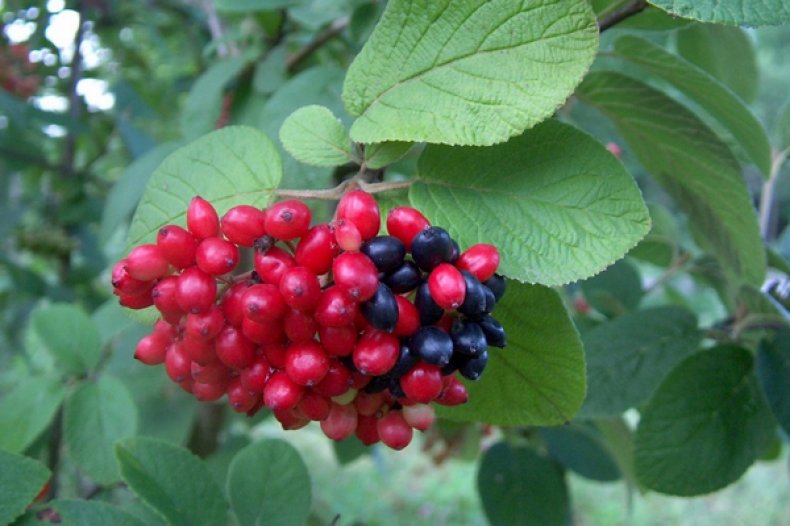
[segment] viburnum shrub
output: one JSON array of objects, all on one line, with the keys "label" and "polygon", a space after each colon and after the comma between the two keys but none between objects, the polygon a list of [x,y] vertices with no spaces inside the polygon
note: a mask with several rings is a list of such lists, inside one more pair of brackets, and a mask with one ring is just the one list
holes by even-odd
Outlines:
[{"label": "viburnum shrub", "polygon": [[[169,378],[200,401],[211,402],[225,397],[233,410],[251,416],[267,406],[285,429],[297,429],[318,420],[325,435],[337,441],[355,434],[366,446],[380,441],[397,450],[410,444],[413,429],[428,430],[435,417],[431,403],[450,406],[466,403],[469,394],[458,376],[477,381],[489,361],[488,347],[506,347],[505,329],[491,314],[505,291],[505,279],[496,273],[500,258],[496,246],[478,243],[463,250],[442,227],[432,225],[420,211],[411,207],[393,207],[386,216],[387,235],[378,235],[382,225],[379,207],[373,195],[356,188],[343,194],[331,223],[311,225],[311,208],[296,199],[281,200],[262,210],[246,204],[233,207],[220,218],[212,203],[196,195],[186,210],[186,227],[168,224],[159,230],[155,243],[136,246],[112,270],[112,285],[121,305],[134,310],[155,306],[160,316],[152,331],[138,342],[134,357],[145,365],[163,365]],[[244,252],[252,251],[253,270],[238,268]]]}]

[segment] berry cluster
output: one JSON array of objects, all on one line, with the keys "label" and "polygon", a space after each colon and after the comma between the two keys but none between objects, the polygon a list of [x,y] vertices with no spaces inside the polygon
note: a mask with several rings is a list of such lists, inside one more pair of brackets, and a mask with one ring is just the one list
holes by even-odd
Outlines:
[{"label": "berry cluster", "polygon": [[[281,201],[264,210],[245,205],[233,207],[220,219],[212,204],[196,196],[187,210],[187,229],[171,224],[160,229],[156,243],[138,246],[113,268],[112,283],[123,307],[139,309],[154,305],[162,317],[136,347],[135,358],[148,365],[164,364],[169,377],[201,401],[214,401],[226,395],[233,410],[251,415],[264,406],[270,409],[285,429],[298,429],[312,420],[320,421],[324,434],[337,441],[354,434],[366,445],[380,441],[397,450],[408,445],[413,429],[426,430],[435,419],[431,402],[451,406],[467,402],[468,392],[455,373],[472,380],[479,378],[488,360],[487,346],[505,347],[505,330],[490,314],[505,289],[505,280],[496,273],[500,258],[494,245],[477,244],[462,252],[446,231],[431,224],[418,210],[406,207],[391,209],[385,222],[389,236],[378,236],[381,220],[376,199],[360,189],[344,194],[331,223],[312,226],[310,209],[298,200]],[[244,251],[251,252],[255,271],[239,275],[237,267]]]}]

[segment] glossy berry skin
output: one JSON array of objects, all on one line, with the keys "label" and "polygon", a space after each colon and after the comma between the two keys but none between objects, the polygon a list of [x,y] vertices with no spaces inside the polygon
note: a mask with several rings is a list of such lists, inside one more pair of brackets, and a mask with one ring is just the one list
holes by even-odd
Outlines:
[{"label": "glossy berry skin", "polygon": [[193,198],[188,207],[186,216],[188,229],[196,238],[200,240],[211,237],[216,237],[220,234],[219,223],[219,217],[213,205],[204,199],[198,196]]},{"label": "glossy berry skin", "polygon": [[287,351],[287,347],[285,343],[279,342],[281,343],[264,344],[260,347],[263,355],[273,368],[280,369],[285,369],[285,356]]},{"label": "glossy berry skin", "polygon": [[444,384],[442,392],[435,402],[441,405],[450,406],[460,405],[466,403],[468,400],[469,395],[465,385],[453,376],[446,376],[442,379]]},{"label": "glossy berry skin", "polygon": [[441,263],[431,273],[428,279],[429,292],[437,305],[442,308],[448,310],[453,310],[461,306],[464,300],[466,292],[466,283],[461,272],[449,263]]},{"label": "glossy berry skin", "polygon": [[392,236],[400,240],[404,245],[407,251],[411,251],[412,245],[412,241],[418,233],[431,226],[429,221],[422,213],[415,209],[410,207],[398,207],[391,209],[388,213],[386,223],[388,233]]},{"label": "glossy berry skin", "polygon": [[305,267],[294,267],[287,270],[282,274],[279,285],[279,289],[286,304],[293,308],[308,312],[313,310],[321,296],[321,288],[317,277],[312,271]]},{"label": "glossy berry skin", "polygon": [[451,332],[451,338],[453,342],[454,352],[473,357],[478,357],[487,350],[487,342],[486,337],[479,324],[473,321],[464,321],[457,318],[453,324]]},{"label": "glossy berry skin", "polygon": [[505,292],[506,288],[506,281],[504,277],[498,274],[496,274],[484,282],[483,281],[483,285],[490,289],[494,295],[496,301],[498,302],[503,296]]},{"label": "glossy berry skin", "polygon": [[460,255],[457,263],[458,269],[470,271],[479,281],[483,282],[493,277],[499,265],[500,257],[497,249],[494,245],[486,244],[477,244],[470,247]]},{"label": "glossy berry skin", "polygon": [[231,326],[226,326],[215,339],[215,352],[220,361],[228,367],[232,369],[243,369],[250,366],[254,362],[256,355],[256,349],[255,344],[245,337],[241,331]]},{"label": "glossy berry skin", "polygon": [[282,276],[287,270],[296,266],[296,262],[290,254],[278,247],[272,247],[264,252],[256,252],[254,258],[253,264],[256,272],[265,283],[279,285]]},{"label": "glossy berry skin", "polygon": [[253,342],[260,345],[265,345],[276,344],[284,342],[286,337],[283,324],[279,322],[267,322],[261,323],[254,321],[249,318],[245,317],[242,322],[241,327],[242,334],[248,339]]},{"label": "glossy berry skin", "polygon": [[395,299],[397,304],[398,312],[397,323],[392,331],[394,335],[401,337],[406,337],[410,336],[420,328],[420,322],[419,313],[416,307],[403,296],[396,296]]},{"label": "glossy berry skin", "polygon": [[180,383],[191,379],[191,362],[188,356],[184,351],[180,343],[176,342],[167,349],[165,359],[165,369],[168,376],[174,383]]},{"label": "glossy berry skin", "polygon": [[425,271],[429,272],[442,263],[449,262],[452,260],[453,252],[453,247],[452,240],[447,231],[439,227],[430,227],[423,230],[416,235],[412,242],[411,251],[413,258],[418,267]]},{"label": "glossy berry skin", "polygon": [[242,301],[243,296],[248,286],[245,282],[234,283],[223,295],[220,304],[220,308],[224,317],[228,324],[238,327],[241,326],[244,317],[244,313]]},{"label": "glossy berry skin", "polygon": [[468,271],[461,271],[465,284],[466,290],[463,303],[457,308],[458,312],[472,319],[478,319],[485,315],[487,305],[485,287]]},{"label": "glossy berry skin", "polygon": [[340,327],[350,325],[353,323],[358,307],[355,299],[344,288],[337,286],[333,286],[323,291],[315,310],[315,318],[320,325],[328,327]]},{"label": "glossy berry skin", "polygon": [[365,333],[357,344],[352,354],[354,366],[362,373],[371,376],[378,376],[383,375],[390,371],[395,365],[400,355],[400,343],[397,337],[382,331],[373,330]]},{"label": "glossy berry skin", "polygon": [[311,213],[309,207],[303,202],[296,200],[286,200],[273,204],[266,213],[265,226],[267,234],[277,239],[286,240],[290,240],[302,237],[308,232],[311,219]]},{"label": "glossy berry skin", "polygon": [[322,380],[329,370],[329,357],[318,343],[312,342],[293,343],[288,347],[285,358],[285,370],[291,380],[300,385],[309,386],[315,385]]},{"label": "glossy berry skin", "polygon": [[412,261],[405,261],[402,265],[389,274],[384,277],[383,282],[389,286],[394,293],[401,294],[410,292],[419,286],[422,281],[422,275],[418,267]]},{"label": "glossy berry skin", "polygon": [[264,356],[258,356],[251,365],[241,370],[239,377],[242,384],[247,390],[255,392],[262,393],[266,383],[272,375],[271,366]]},{"label": "glossy berry skin", "polygon": [[218,400],[224,396],[227,390],[227,384],[219,383],[208,383],[194,382],[192,385],[191,392],[196,399],[203,402],[209,402]]},{"label": "glossy berry skin", "polygon": [[226,385],[231,376],[230,370],[223,364],[220,362],[216,361],[205,365],[202,365],[192,362],[191,367],[191,378],[197,383]]},{"label": "glossy berry skin", "polygon": [[169,269],[170,264],[159,246],[152,244],[143,244],[132,249],[126,259],[126,271],[131,278],[141,281],[150,281],[161,277],[165,275]]},{"label": "glossy berry skin", "polygon": [[162,315],[162,318],[172,323],[177,323],[184,314],[184,311],[180,308],[176,299],[176,293],[178,278],[174,276],[169,276],[159,280],[152,290],[151,294],[154,304]]},{"label": "glossy berry skin", "polygon": [[217,361],[213,341],[208,341],[196,340],[189,338],[184,338],[181,342],[185,351],[192,361],[200,365],[205,365]]},{"label": "glossy berry skin", "polygon": [[398,323],[399,315],[399,306],[396,297],[384,283],[379,283],[377,290],[373,297],[369,300],[360,304],[360,310],[365,319],[369,324],[377,329],[389,332],[393,331]]},{"label": "glossy berry skin", "polygon": [[426,282],[418,287],[415,299],[414,304],[418,311],[420,319],[422,325],[432,325],[440,320],[444,314],[444,310],[436,304],[431,295],[428,282]]},{"label": "glossy berry skin", "polygon": [[404,448],[411,442],[413,435],[412,427],[406,422],[401,411],[397,410],[392,410],[378,420],[377,427],[379,436],[382,442],[391,448],[396,450],[400,450]]},{"label": "glossy berry skin", "polygon": [[334,234],[337,245],[340,250],[347,252],[354,252],[359,251],[362,245],[362,237],[356,225],[349,221],[341,220],[334,223]]},{"label": "glossy berry skin", "polygon": [[134,295],[118,294],[119,298],[119,304],[124,307],[136,310],[143,309],[154,305],[151,290],[138,295]]},{"label": "glossy berry skin", "polygon": [[296,407],[286,410],[272,410],[273,414],[281,425],[283,430],[297,430],[304,427],[310,423],[310,419],[306,416]]},{"label": "glossy berry skin", "polygon": [[416,365],[420,358],[414,353],[411,350],[407,344],[401,343],[398,360],[395,365],[390,371],[388,375],[394,378],[398,379],[411,370]]},{"label": "glossy berry skin", "polygon": [[469,357],[465,359],[458,369],[461,375],[470,380],[478,380],[488,362],[489,357],[488,352],[484,352],[476,357]]},{"label": "glossy berry skin", "polygon": [[378,232],[380,227],[380,213],[378,205],[374,197],[370,194],[362,190],[354,190],[343,195],[337,206],[336,215],[336,220],[344,220],[353,223],[359,231],[363,241],[373,238]]},{"label": "glossy berry skin", "polygon": [[442,375],[438,366],[420,362],[400,378],[400,385],[406,396],[411,400],[421,403],[429,403],[440,395],[442,388]]},{"label": "glossy berry skin", "polygon": [[142,338],[138,343],[135,349],[134,358],[147,365],[157,365],[163,363],[165,360],[167,349],[170,343],[167,339],[155,333],[152,333]]},{"label": "glossy berry skin", "polygon": [[297,264],[307,268],[317,275],[323,275],[331,270],[334,256],[337,254],[338,250],[334,235],[329,226],[325,224],[317,225],[310,229],[306,235],[300,239],[294,254],[295,259]]},{"label": "glossy berry skin", "polygon": [[215,301],[217,289],[215,279],[195,266],[184,270],[178,278],[176,293],[176,299],[179,306],[184,312],[188,313],[197,314],[207,312],[211,307]]},{"label": "glossy berry skin", "polygon": [[367,256],[374,264],[379,272],[389,273],[397,269],[403,264],[406,251],[402,242],[397,238],[390,236],[378,236],[365,242],[361,247],[361,252]]},{"label": "glossy berry skin", "polygon": [[359,415],[364,416],[371,416],[376,414],[381,408],[384,403],[384,396],[380,393],[371,393],[359,392],[354,400],[354,404]]},{"label": "glossy berry skin", "polygon": [[374,444],[380,441],[377,428],[378,420],[377,416],[367,416],[358,414],[357,425],[355,432],[355,435],[364,445],[369,446]]},{"label": "glossy berry skin", "polygon": [[338,357],[347,356],[352,353],[357,341],[357,332],[356,328],[350,325],[337,327],[329,327],[320,325],[318,330],[320,341],[325,350],[330,354]]},{"label": "glossy berry skin", "polygon": [[233,410],[240,413],[245,413],[254,407],[259,399],[259,395],[246,389],[241,383],[239,379],[235,377],[228,385],[227,392],[228,402]]},{"label": "glossy berry skin", "polygon": [[440,329],[432,326],[423,326],[411,337],[409,346],[413,353],[426,362],[434,365],[443,366],[448,364],[453,353],[453,344],[450,336]]},{"label": "glossy berry skin", "polygon": [[307,417],[314,421],[321,421],[325,419],[329,416],[331,410],[332,404],[331,400],[312,391],[306,391],[303,396],[297,407]]},{"label": "glossy berry skin", "polygon": [[378,271],[370,259],[362,253],[343,253],[335,258],[332,265],[332,271],[334,280],[336,286],[344,288],[358,301],[367,301],[375,294],[379,284],[378,275]]},{"label": "glossy berry skin", "polygon": [[296,407],[303,395],[305,388],[291,380],[285,371],[278,371],[273,374],[265,385],[263,392],[264,405],[274,411],[282,411],[292,409]]},{"label": "glossy berry skin", "polygon": [[507,342],[505,331],[502,325],[490,315],[487,315],[478,323],[485,334],[488,345],[495,347],[503,348],[506,346]]},{"label": "glossy berry skin", "polygon": [[320,422],[320,426],[325,435],[329,438],[336,441],[344,440],[353,434],[357,426],[357,414],[353,405],[340,405],[333,402],[328,417]]},{"label": "glossy berry skin", "polygon": [[432,406],[424,404],[416,404],[408,406],[404,406],[402,411],[405,420],[411,427],[420,431],[426,431],[432,426],[435,420],[435,412]]},{"label": "glossy berry skin", "polygon": [[195,265],[195,255],[198,243],[194,236],[188,230],[176,225],[167,225],[159,230],[157,236],[157,244],[165,257],[171,265],[178,269],[183,269]]},{"label": "glossy berry skin", "polygon": [[270,284],[258,284],[247,288],[242,299],[242,303],[245,317],[253,321],[260,323],[270,322],[281,319],[286,313],[288,308],[277,286]]},{"label": "glossy berry skin", "polygon": [[322,380],[313,387],[314,391],[322,396],[330,398],[343,395],[348,392],[352,385],[352,376],[349,370],[338,360],[334,359],[330,359],[328,371]]},{"label": "glossy berry skin", "polygon": [[494,309],[496,304],[496,299],[492,291],[487,287],[483,286],[483,290],[486,304],[485,309],[485,313],[487,314],[491,313]]},{"label": "glossy berry skin", "polygon": [[311,314],[294,309],[289,309],[282,321],[282,325],[286,336],[291,342],[304,342],[313,340],[319,326]]},{"label": "glossy berry skin", "polygon": [[231,242],[237,245],[247,247],[252,247],[255,241],[266,234],[265,226],[266,214],[258,208],[247,205],[240,205],[230,209],[223,216],[221,220],[221,230],[225,237]]},{"label": "glossy berry skin", "polygon": [[239,252],[237,247],[232,243],[223,239],[215,237],[210,237],[202,240],[198,246],[195,255],[195,260],[198,268],[210,275],[216,276],[228,273],[234,270],[239,260]]},{"label": "glossy berry skin", "polygon": [[186,318],[185,327],[185,336],[190,339],[206,341],[210,340],[216,336],[221,331],[225,324],[225,319],[222,309],[213,305],[209,311],[199,314],[188,314]]},{"label": "glossy berry skin", "polygon": [[124,259],[115,264],[112,270],[111,281],[116,294],[131,296],[148,293],[154,284],[154,281],[143,281],[132,278],[128,273],[126,266],[128,260]]}]

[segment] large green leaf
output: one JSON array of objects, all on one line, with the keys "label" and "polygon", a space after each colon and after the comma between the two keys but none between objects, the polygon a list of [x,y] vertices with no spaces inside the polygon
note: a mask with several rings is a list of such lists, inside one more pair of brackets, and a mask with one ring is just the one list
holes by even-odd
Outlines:
[{"label": "large green leaf", "polygon": [[685,59],[706,71],[727,86],[746,102],[753,102],[758,93],[759,79],[759,70],[754,46],[751,39],[742,28],[709,24],[695,24],[690,27],[676,33],[677,52]]},{"label": "large green leaf", "polygon": [[589,68],[598,46],[596,19],[587,3],[579,0],[554,0],[539,2],[514,2],[507,0],[392,0],[372,35],[349,69],[343,89],[343,99],[349,111],[358,118],[351,129],[352,140],[365,143],[395,140],[471,145],[487,145],[502,142],[549,117],[567,98]]},{"label": "large green leaf", "polygon": [[580,475],[593,480],[604,482],[618,480],[621,475],[617,464],[604,444],[604,438],[596,428],[590,425],[571,424],[567,426],[546,428],[540,428],[539,433],[545,444],[549,454],[561,464]]},{"label": "large green leaf", "polygon": [[482,459],[478,474],[477,485],[487,519],[492,526],[565,526],[571,523],[571,515],[568,493],[564,477],[559,467],[550,460],[525,447],[513,447],[501,441],[487,450]]},{"label": "large green leaf", "polygon": [[[101,346],[99,334],[96,326],[88,315],[80,308],[74,305],[64,304],[56,304],[38,307],[31,316],[29,331],[34,332],[36,336],[27,340],[42,346],[43,350],[55,358],[59,366],[68,373],[79,374],[89,371],[98,363],[101,352]],[[28,349],[34,355],[42,349]]]},{"label": "large green leaf", "polygon": [[635,444],[635,467],[638,478],[646,487],[667,494],[690,496],[712,492],[738,479],[770,443],[775,431],[775,425],[756,380],[752,355],[747,350],[736,347],[722,346],[695,354],[677,366],[666,378],[642,412]]},{"label": "large green leaf", "polygon": [[232,126],[214,132],[193,142],[170,155],[153,174],[135,214],[128,235],[128,245],[133,246],[152,241],[160,228],[171,223],[185,223],[185,214],[189,201],[195,196],[200,196],[212,202],[220,214],[239,204],[266,206],[271,200],[282,176],[282,163],[279,153],[267,136],[253,128],[238,126]]},{"label": "large green leaf", "polygon": [[471,147],[428,146],[419,159],[418,168],[420,180],[410,188],[410,201],[436,224],[447,228],[463,248],[480,242],[497,244],[502,255],[501,271],[510,278],[553,286],[588,277],[600,271],[621,257],[648,232],[650,223],[648,213],[638,188],[621,164],[602,145],[573,127],[551,120],[503,144],[487,148]]},{"label": "large green leaf", "polygon": [[49,424],[62,401],[64,396],[64,388],[58,376],[32,376],[20,379],[18,384],[0,399],[0,448],[12,452],[21,452],[27,448]]},{"label": "large green leaf", "polygon": [[493,314],[507,330],[508,343],[505,349],[489,349],[490,358],[485,373],[478,382],[467,382],[469,402],[462,406],[437,409],[441,416],[451,420],[468,421],[480,421],[500,425],[555,425],[569,422],[578,410],[584,398],[585,388],[585,366],[581,343],[558,294],[547,287],[521,284],[511,280],[508,284],[508,290]]},{"label": "large green leaf", "polygon": [[581,85],[578,94],[582,100],[596,107],[613,120],[637,157],[654,178],[662,185],[688,215],[692,224],[702,236],[703,248],[715,254],[734,279],[757,285],[761,284],[765,271],[765,257],[756,217],[752,202],[736,161],[725,144],[694,114],[664,94],[639,81],[616,73],[599,72],[590,74]]},{"label": "large green leaf", "polygon": [[97,382],[86,382],[79,387],[66,402],[64,414],[64,433],[66,442],[73,459],[92,479],[101,484],[107,485],[120,479],[117,463],[113,451],[113,446],[116,441],[136,433],[138,420],[137,409],[130,393],[123,383],[108,374],[103,374]]},{"label": "large green leaf", "polygon": [[636,309],[644,294],[641,277],[637,269],[626,258],[617,262],[603,272],[581,282],[581,287],[585,297],[593,308],[609,317],[615,317],[629,311]]},{"label": "large green leaf", "polygon": [[36,513],[35,517],[27,516],[25,521],[19,526],[31,526],[35,525],[48,526],[54,523],[63,526],[145,526],[144,522],[128,512],[104,502],[70,499],[60,499],[47,503],[46,512],[42,513]]},{"label": "large green leaf", "polygon": [[120,466],[122,478],[140,498],[165,518],[168,523],[174,526],[213,526],[227,523],[226,505],[220,489],[205,464],[191,453],[180,447],[155,439],[138,437],[126,439],[116,444],[115,450]]},{"label": "large green leaf", "polygon": [[677,307],[657,307],[626,314],[611,322],[600,325],[582,335],[587,362],[588,392],[581,413],[585,417],[615,416],[646,401],[673,367],[697,349],[702,337],[693,313]]},{"label": "large green leaf", "polygon": [[748,25],[752,26],[767,25],[778,25],[790,20],[790,5],[784,0],[648,0],[654,5],[674,15],[699,21],[735,25]]},{"label": "large green leaf", "polygon": [[286,118],[279,132],[279,138],[285,149],[296,159],[304,163],[317,166],[339,166],[351,162],[358,161],[354,152],[354,147],[344,126],[327,107],[317,105],[310,105],[299,109]]},{"label": "large green leaf", "polygon": [[32,502],[49,478],[51,473],[43,464],[30,458],[0,450],[0,497],[0,524],[11,524],[15,518],[23,513],[28,505]]},{"label": "large green leaf", "polygon": [[790,330],[785,329],[777,333],[773,341],[762,341],[759,347],[757,358],[757,370],[760,383],[768,401],[770,407],[777,421],[786,433],[790,434]]},{"label": "large green leaf", "polygon": [[689,63],[647,40],[632,36],[628,36],[616,40],[615,49],[618,55],[668,82],[688,96],[701,106],[727,130],[766,178],[771,168],[771,149],[765,129],[739,98],[714,78]]},{"label": "large green leaf", "polygon": [[306,465],[297,451],[287,442],[280,440],[263,440],[246,447],[235,456],[228,471],[227,490],[232,507],[241,526],[254,526],[262,524],[273,526],[302,526],[310,514],[311,506],[311,491],[310,480]]}]

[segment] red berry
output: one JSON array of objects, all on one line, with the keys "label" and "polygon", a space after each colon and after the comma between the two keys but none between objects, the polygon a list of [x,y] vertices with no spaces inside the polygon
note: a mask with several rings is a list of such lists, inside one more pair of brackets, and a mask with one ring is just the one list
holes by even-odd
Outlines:
[{"label": "red berry", "polygon": [[248,286],[246,283],[236,283],[226,290],[222,297],[220,307],[227,323],[237,327],[241,326],[244,317],[244,313],[242,301],[243,296]]},{"label": "red berry", "polygon": [[329,327],[340,327],[352,324],[358,310],[358,306],[354,298],[343,288],[337,286],[333,286],[323,291],[315,310],[315,319],[321,325]]},{"label": "red berry", "polygon": [[352,325],[336,327],[328,327],[320,324],[318,330],[321,343],[324,348],[329,354],[340,357],[349,355],[352,353],[357,341],[357,329]]},{"label": "red berry", "polygon": [[264,282],[269,284],[278,285],[282,276],[288,269],[296,266],[296,262],[292,256],[278,247],[271,247],[265,252],[256,252],[253,263],[256,272]]},{"label": "red berry", "polygon": [[378,417],[371,415],[363,415],[359,414],[357,420],[357,428],[356,426],[355,434],[360,441],[365,445],[369,446],[380,441],[377,427],[378,423]]},{"label": "red berry", "polygon": [[242,299],[242,303],[245,317],[255,322],[264,323],[281,319],[286,313],[288,308],[277,286],[270,284],[259,284],[249,287],[246,291]]},{"label": "red berry", "polygon": [[403,411],[404,418],[411,427],[420,431],[425,431],[431,427],[435,419],[435,412],[432,406],[425,404],[416,404],[408,406],[404,406]]},{"label": "red berry", "polygon": [[204,365],[192,362],[191,367],[191,378],[197,383],[226,385],[231,376],[231,371],[222,363],[217,361]]},{"label": "red berry", "polygon": [[202,240],[198,246],[195,257],[197,266],[206,273],[215,276],[225,274],[234,270],[239,260],[239,252],[237,247],[233,243],[217,237],[210,237]]},{"label": "red berry", "polygon": [[345,194],[341,199],[337,207],[336,216],[337,220],[345,220],[354,224],[358,229],[363,241],[370,239],[378,234],[380,226],[380,211],[375,199],[372,195],[362,190],[354,190]]},{"label": "red berry", "polygon": [[494,245],[486,244],[477,244],[470,247],[461,254],[456,264],[460,270],[468,270],[481,282],[485,281],[493,277],[499,265],[500,257],[497,249]]},{"label": "red berry", "polygon": [[297,408],[293,408],[286,410],[273,410],[273,413],[276,419],[280,422],[283,429],[286,430],[296,430],[304,427],[310,423],[310,419],[306,416]]},{"label": "red berry", "polygon": [[269,322],[261,323],[253,321],[245,317],[241,325],[241,330],[245,337],[257,344],[262,345],[275,344],[284,342],[285,338],[285,334],[282,324]]},{"label": "red berry", "polygon": [[354,433],[357,425],[357,414],[353,405],[340,405],[333,402],[329,414],[320,424],[322,430],[327,437],[335,441],[339,441],[349,437]]},{"label": "red berry", "polygon": [[228,386],[227,391],[228,400],[233,410],[240,413],[245,413],[254,407],[259,399],[259,394],[249,391],[243,386],[238,378],[231,380]]},{"label": "red berry", "polygon": [[178,278],[174,276],[169,276],[160,280],[153,288],[151,292],[152,298],[156,307],[160,312],[165,320],[172,323],[177,323],[184,314],[184,312],[180,307],[176,299],[176,293]]},{"label": "red berry", "polygon": [[339,248],[344,251],[349,252],[355,252],[359,251],[362,244],[362,237],[356,225],[350,221],[340,220],[335,223],[334,230],[335,239]]},{"label": "red berry", "polygon": [[204,199],[198,196],[193,198],[188,207],[186,217],[188,230],[197,238],[202,239],[213,237],[219,236],[219,220],[218,215],[213,205]]},{"label": "red berry", "polygon": [[400,385],[407,397],[411,400],[421,403],[429,403],[438,397],[442,391],[443,386],[441,372],[439,366],[428,364],[424,362],[420,362],[400,378]]},{"label": "red berry", "polygon": [[184,270],[178,278],[176,292],[176,299],[179,306],[184,312],[196,314],[207,312],[214,303],[216,296],[216,283],[213,277],[205,273],[196,267],[191,267]]},{"label": "red berry", "polygon": [[304,203],[297,200],[287,200],[276,203],[269,208],[266,214],[265,228],[267,233],[276,239],[287,240],[303,237],[308,231],[311,219],[311,213],[309,207]]},{"label": "red berry", "polygon": [[137,310],[146,308],[151,306],[154,304],[151,292],[150,290],[142,294],[134,295],[119,294],[119,304],[127,308]]},{"label": "red berry", "polygon": [[358,301],[362,302],[368,300],[373,297],[379,287],[378,271],[372,261],[364,254],[358,252],[356,253],[344,253],[335,258],[332,267],[333,277],[336,285],[345,289]]},{"label": "red berry", "polygon": [[135,348],[134,358],[147,365],[158,365],[165,361],[166,354],[170,341],[160,335],[155,333],[151,333],[140,340]]},{"label": "red berry", "polygon": [[240,330],[231,326],[226,326],[215,339],[215,352],[220,361],[232,369],[242,369],[249,366],[254,362],[256,355],[256,348],[255,344],[245,337]]},{"label": "red berry", "polygon": [[177,328],[171,324],[162,320],[158,320],[154,325],[153,332],[151,333],[163,338],[167,341],[171,341],[177,337],[178,333]]},{"label": "red berry", "polygon": [[216,362],[217,358],[214,348],[213,342],[200,340],[196,340],[189,338],[184,338],[182,343],[184,350],[193,362],[204,365],[214,362]]},{"label": "red berry", "polygon": [[177,383],[178,387],[182,389],[183,391],[187,393],[192,394],[193,390],[193,387],[195,383],[191,378],[186,378],[186,379],[179,383]]},{"label": "red berry", "polygon": [[279,282],[279,289],[285,302],[293,308],[308,312],[313,310],[321,296],[321,289],[319,281],[317,277],[312,271],[305,267],[293,267],[284,272]]},{"label": "red berry", "polygon": [[409,336],[415,333],[420,326],[419,312],[415,306],[403,296],[395,296],[398,308],[398,320],[392,334],[400,337]]},{"label": "red berry", "polygon": [[388,212],[386,222],[387,230],[390,235],[399,239],[404,245],[407,251],[411,251],[411,245],[412,241],[417,234],[431,225],[427,218],[419,211],[410,207],[397,207],[392,209]]},{"label": "red berry", "polygon": [[303,395],[305,388],[298,384],[294,383],[284,371],[279,371],[274,373],[265,385],[263,393],[264,404],[273,411],[279,411],[288,410],[296,407]]},{"label": "red berry", "polygon": [[406,422],[401,411],[395,410],[389,412],[378,420],[377,428],[381,441],[392,449],[400,450],[406,447],[411,441],[413,434],[412,427]]},{"label": "red berry", "polygon": [[326,273],[331,269],[333,260],[338,250],[333,233],[328,225],[324,224],[320,224],[310,229],[306,235],[299,240],[294,256],[298,265],[308,268],[317,275],[322,275]]},{"label": "red berry", "polygon": [[238,246],[252,247],[255,241],[266,234],[265,226],[266,214],[258,208],[247,205],[239,205],[228,210],[221,219],[221,228],[222,232],[227,239]]},{"label": "red berry", "polygon": [[358,390],[362,389],[368,385],[373,377],[371,377],[363,374],[358,371],[353,371],[351,374],[351,381],[352,379],[351,387]]},{"label": "red berry", "polygon": [[295,309],[289,309],[282,321],[283,328],[288,339],[293,342],[300,342],[313,341],[316,332],[319,326],[311,315]]},{"label": "red berry", "polygon": [[226,394],[227,387],[227,383],[209,383],[193,382],[191,389],[192,393],[197,400],[205,402],[216,401]]},{"label": "red berry", "polygon": [[441,405],[448,406],[452,406],[464,404],[468,401],[468,392],[465,385],[453,376],[445,376],[443,379],[443,388],[440,396],[434,401]]},{"label": "red berry", "polygon": [[191,361],[178,341],[169,347],[166,352],[165,363],[166,374],[176,383],[181,383],[188,379],[191,380]]},{"label": "red berry", "polygon": [[263,344],[261,348],[264,356],[273,368],[280,369],[285,369],[285,359],[287,348],[285,344],[281,343],[275,343],[273,344]]},{"label": "red berry", "polygon": [[198,314],[188,314],[186,318],[185,329],[185,335],[188,339],[207,341],[213,339],[222,329],[226,321],[221,308],[217,306],[212,306],[208,311]]},{"label": "red berry", "polygon": [[381,408],[384,402],[384,397],[382,393],[366,393],[363,391],[359,391],[354,401],[354,403],[359,415],[370,416],[375,415]]},{"label": "red berry", "polygon": [[135,279],[130,276],[126,267],[128,260],[124,259],[115,264],[112,270],[111,282],[117,294],[128,296],[140,295],[150,291],[155,282],[151,281],[144,281]]},{"label": "red berry", "polygon": [[447,310],[452,310],[457,308],[463,303],[466,292],[466,283],[462,274],[457,268],[448,263],[442,263],[432,270],[428,279],[428,284],[431,297],[437,305]]},{"label": "red berry", "polygon": [[296,383],[300,385],[311,386],[321,381],[328,371],[330,362],[327,355],[318,343],[311,341],[310,342],[296,343],[291,344],[288,348],[285,359],[285,370],[289,377]]},{"label": "red berry", "polygon": [[195,255],[198,243],[194,236],[188,230],[176,225],[167,225],[159,230],[157,237],[157,243],[165,257],[171,265],[178,269],[183,269],[195,265]]},{"label": "red berry", "polygon": [[273,373],[269,363],[264,356],[258,356],[250,366],[241,370],[239,377],[245,388],[251,391],[262,393],[266,383]]},{"label": "red berry", "polygon": [[129,276],[140,281],[150,281],[164,276],[168,271],[170,266],[161,249],[157,245],[151,244],[145,244],[136,247],[130,252],[126,259],[126,270]]},{"label": "red berry", "polygon": [[298,408],[304,415],[314,421],[320,421],[326,419],[330,412],[332,404],[331,400],[316,393],[308,390],[304,395],[299,403]]},{"label": "red berry", "polygon": [[352,381],[352,376],[348,369],[340,362],[334,359],[330,359],[328,371],[322,380],[312,388],[316,393],[329,398],[343,395],[351,389]]},{"label": "red berry", "polygon": [[354,350],[352,355],[354,364],[357,369],[364,374],[371,376],[378,376],[383,375],[390,371],[394,366],[398,359],[400,354],[400,343],[397,337],[383,331],[372,330],[366,332],[362,337]]}]

